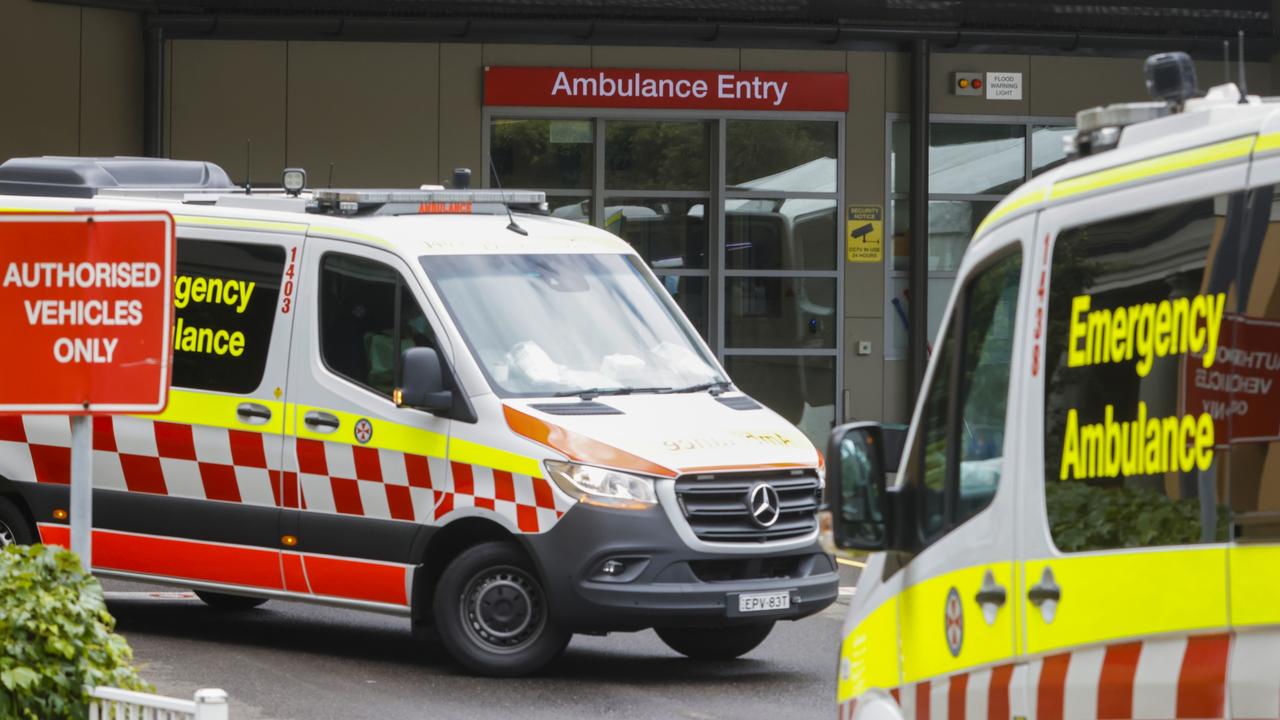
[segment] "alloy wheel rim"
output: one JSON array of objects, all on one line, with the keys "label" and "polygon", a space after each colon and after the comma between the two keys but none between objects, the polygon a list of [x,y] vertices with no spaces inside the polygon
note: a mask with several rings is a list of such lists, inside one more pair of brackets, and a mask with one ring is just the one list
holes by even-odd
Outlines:
[{"label": "alloy wheel rim", "polygon": [[17,544],[15,535],[12,529],[7,524],[0,520],[0,549],[8,546]]}]

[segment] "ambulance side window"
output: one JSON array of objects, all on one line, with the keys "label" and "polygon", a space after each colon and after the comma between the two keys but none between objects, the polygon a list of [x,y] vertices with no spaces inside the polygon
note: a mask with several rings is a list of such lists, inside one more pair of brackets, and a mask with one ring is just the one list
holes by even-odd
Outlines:
[{"label": "ambulance side window", "polygon": [[262,380],[270,344],[286,251],[280,246],[200,240],[178,237],[177,242],[177,261],[174,282],[173,385],[178,387],[243,394],[255,391]]},{"label": "ambulance side window", "polygon": [[382,263],[351,255],[328,253],[321,259],[320,280],[320,338],[323,360],[329,370],[389,398],[398,383],[402,351],[412,347],[435,347],[434,337],[425,315],[399,272]]},{"label": "ambulance side window", "polygon": [[[1235,377],[1275,377],[1276,372],[1241,368],[1226,354],[1235,343],[1251,345],[1250,317],[1238,314],[1234,306],[1247,291],[1237,275],[1253,272],[1246,210],[1249,199],[1243,193],[1182,203],[1061,230],[1053,244],[1045,357],[1045,494],[1051,535],[1062,551],[1192,544],[1226,540],[1229,533],[1226,472],[1259,481],[1262,469],[1238,462],[1238,449],[1268,448],[1244,439],[1230,459],[1224,450],[1232,435],[1251,434],[1243,417],[1229,415]],[[1257,271],[1275,302],[1276,260],[1267,272]],[[1275,351],[1278,334],[1272,334],[1271,356]]]},{"label": "ambulance side window", "polygon": [[1248,193],[1246,210],[1249,220],[1246,236],[1233,246],[1223,246],[1214,256],[1211,288],[1227,289],[1234,302],[1228,323],[1219,334],[1219,348],[1213,368],[1196,371],[1198,384],[1217,396],[1203,399],[1230,422],[1215,421],[1215,431],[1229,435],[1229,497],[1234,520],[1234,537],[1243,540],[1280,539],[1280,199],[1272,185]]},{"label": "ambulance side window", "polygon": [[1002,255],[969,278],[943,339],[939,360],[925,399],[922,424],[907,458],[907,478],[917,483],[919,540],[926,545],[987,507],[995,495],[1001,475],[1014,324],[1021,269],[1021,251]]}]

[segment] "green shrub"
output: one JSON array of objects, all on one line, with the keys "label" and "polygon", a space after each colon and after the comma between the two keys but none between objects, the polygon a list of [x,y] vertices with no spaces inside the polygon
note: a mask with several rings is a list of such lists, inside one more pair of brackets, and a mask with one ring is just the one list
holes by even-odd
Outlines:
[{"label": "green shrub", "polygon": [[147,691],[151,689],[131,666],[132,653],[124,638],[112,632],[115,622],[106,609],[101,588],[96,579],[83,571],[77,556],[61,548],[40,546],[11,546],[0,549],[0,719],[46,720],[87,717],[86,685]]},{"label": "green shrub", "polygon": [[[1050,526],[1055,545],[1062,551],[1073,552],[1103,549],[1192,544],[1201,542],[1200,502],[1196,499],[1173,499],[1151,489],[1123,486],[1101,487],[1078,481],[1051,481],[1046,484],[1046,496]],[[1219,543],[1227,539],[1229,516],[1226,506],[1216,506],[1217,517],[1214,535]]]}]

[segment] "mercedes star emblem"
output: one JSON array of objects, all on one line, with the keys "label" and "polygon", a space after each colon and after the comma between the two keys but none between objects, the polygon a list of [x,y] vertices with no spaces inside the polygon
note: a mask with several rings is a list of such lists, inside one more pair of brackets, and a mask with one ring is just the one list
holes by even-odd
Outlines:
[{"label": "mercedes star emblem", "polygon": [[755,523],[762,528],[767,528],[776,523],[780,514],[780,505],[778,493],[771,485],[764,483],[758,483],[751,488],[748,494],[748,507]]}]

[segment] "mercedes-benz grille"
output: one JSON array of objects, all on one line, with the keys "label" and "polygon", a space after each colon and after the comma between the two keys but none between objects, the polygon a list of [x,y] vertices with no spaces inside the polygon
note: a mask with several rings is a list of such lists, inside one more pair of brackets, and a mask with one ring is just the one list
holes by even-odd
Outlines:
[{"label": "mercedes-benz grille", "polygon": [[[813,532],[817,525],[816,513],[819,505],[820,483],[813,469],[684,476],[677,479],[675,489],[681,511],[698,539],[709,542],[757,542],[776,541],[805,536]],[[768,485],[776,494],[755,490],[760,485]],[[767,507],[773,497],[777,498],[777,509]]]}]

